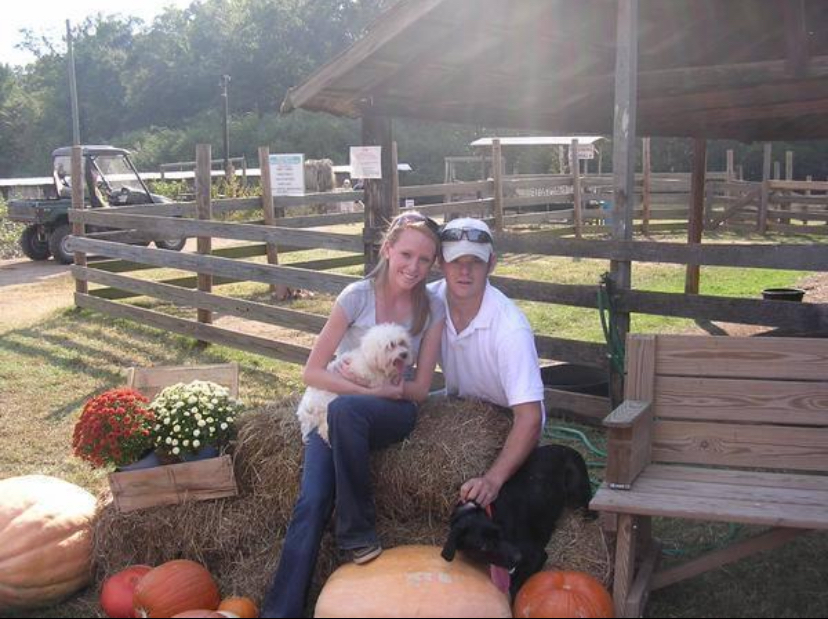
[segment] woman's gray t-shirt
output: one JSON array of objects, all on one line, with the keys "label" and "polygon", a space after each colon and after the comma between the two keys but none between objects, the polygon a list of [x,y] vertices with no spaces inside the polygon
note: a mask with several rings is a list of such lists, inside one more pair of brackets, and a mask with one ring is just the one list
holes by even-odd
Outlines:
[{"label": "woman's gray t-shirt", "polygon": [[[376,299],[374,283],[374,279],[365,279],[348,285],[338,296],[336,303],[344,310],[349,322],[349,327],[342,339],[337,350],[337,357],[359,346],[362,337],[369,329],[377,324],[376,313]],[[413,358],[417,359],[423,334],[427,331],[428,327],[436,321],[443,319],[445,315],[443,302],[438,296],[427,290],[429,298],[430,314],[425,326],[421,332],[412,338]],[[410,330],[412,325],[409,321],[402,325]]]}]

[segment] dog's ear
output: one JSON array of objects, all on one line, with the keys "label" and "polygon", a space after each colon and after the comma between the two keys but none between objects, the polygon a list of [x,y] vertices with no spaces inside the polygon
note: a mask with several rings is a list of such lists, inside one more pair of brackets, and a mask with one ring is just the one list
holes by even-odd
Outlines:
[{"label": "dog's ear", "polygon": [[452,526],[450,530],[448,538],[443,547],[441,554],[442,558],[450,563],[454,559],[457,548],[457,543],[460,532],[460,526]]}]

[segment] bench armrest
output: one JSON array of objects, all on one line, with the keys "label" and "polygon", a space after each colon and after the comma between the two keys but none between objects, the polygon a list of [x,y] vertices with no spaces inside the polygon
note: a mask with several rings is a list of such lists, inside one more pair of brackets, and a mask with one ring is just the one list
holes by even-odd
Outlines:
[{"label": "bench armrest", "polygon": [[651,403],[647,401],[629,400],[625,400],[602,421],[603,425],[609,428],[632,428],[638,420],[649,411]]},{"label": "bench armrest", "polygon": [[602,421],[608,429],[607,450],[608,454],[605,480],[611,488],[622,489],[629,489],[639,474],[650,463],[652,420],[653,409],[649,401],[626,400]]}]

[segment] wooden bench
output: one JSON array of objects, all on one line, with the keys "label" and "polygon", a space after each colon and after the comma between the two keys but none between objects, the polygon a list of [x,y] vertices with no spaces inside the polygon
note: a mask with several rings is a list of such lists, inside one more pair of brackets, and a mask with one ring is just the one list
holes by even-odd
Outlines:
[{"label": "wooden bench", "polygon": [[[604,420],[609,432],[606,478],[590,505],[593,509],[610,514],[616,525],[614,596],[617,617],[638,617],[643,611],[650,592],[765,549],[771,549],[811,529],[828,529],[828,339],[631,335],[627,340],[625,402]],[[669,569],[657,571],[660,546],[651,536],[652,516],[769,526],[763,533]]]}]

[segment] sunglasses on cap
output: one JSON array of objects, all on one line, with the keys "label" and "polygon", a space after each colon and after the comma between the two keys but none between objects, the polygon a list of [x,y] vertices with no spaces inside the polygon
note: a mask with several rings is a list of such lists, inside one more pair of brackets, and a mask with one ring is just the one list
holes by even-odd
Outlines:
[{"label": "sunglasses on cap", "polygon": [[443,242],[457,242],[466,239],[470,242],[484,244],[493,244],[493,237],[486,231],[473,228],[452,228],[450,229],[443,229],[440,234],[440,240]]},{"label": "sunglasses on cap", "polygon": [[440,237],[440,229],[438,224],[432,219],[418,212],[410,212],[398,216],[392,223],[392,229],[411,223],[424,223],[435,236]]}]

